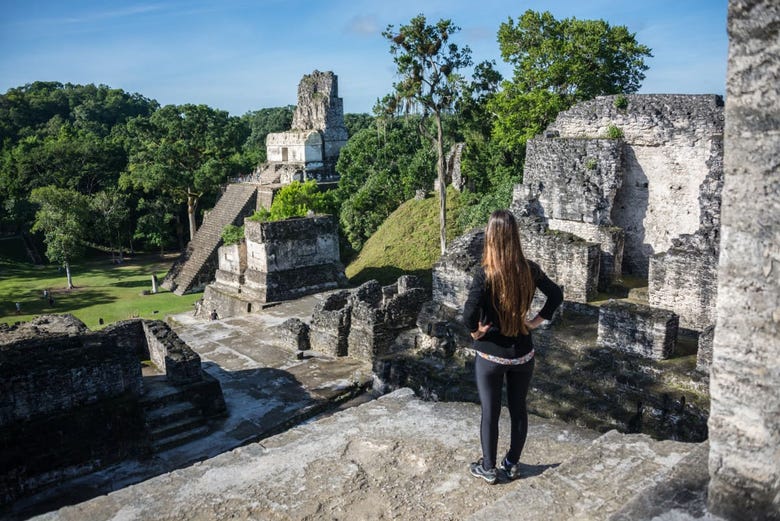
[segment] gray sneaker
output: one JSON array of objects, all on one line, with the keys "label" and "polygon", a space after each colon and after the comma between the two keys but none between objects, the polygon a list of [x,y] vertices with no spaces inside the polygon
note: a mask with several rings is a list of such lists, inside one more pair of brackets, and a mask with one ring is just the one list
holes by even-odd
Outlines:
[{"label": "gray sneaker", "polygon": [[517,464],[511,465],[505,457],[498,466],[499,470],[504,472],[509,480],[515,480],[521,477],[520,473],[519,462]]},{"label": "gray sneaker", "polygon": [[485,469],[483,466],[483,459],[481,458],[476,462],[471,463],[470,467],[470,471],[473,476],[483,479],[492,485],[498,480],[497,471],[495,468],[489,469]]}]

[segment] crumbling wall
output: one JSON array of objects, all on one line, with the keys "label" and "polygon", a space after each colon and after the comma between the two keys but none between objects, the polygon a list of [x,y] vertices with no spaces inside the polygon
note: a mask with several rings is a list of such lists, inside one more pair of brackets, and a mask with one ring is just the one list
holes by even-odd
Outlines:
[{"label": "crumbling wall", "polygon": [[669,359],[675,352],[679,322],[679,318],[671,311],[623,301],[610,301],[599,308],[598,334],[598,345],[612,349],[632,353],[657,360]]},{"label": "crumbling wall", "polygon": [[717,308],[711,374],[711,414],[709,419],[710,439],[708,507],[710,511],[728,520],[780,520],[780,373],[777,369],[780,356],[780,195],[778,152],[780,148],[780,91],[780,4],[774,0],[730,0],[728,27],[730,37],[726,103],[726,126],[724,140],[724,178],[721,221],[721,242],[718,273]]},{"label": "crumbling wall", "polygon": [[624,272],[647,277],[650,255],[668,250],[673,239],[681,235],[696,233],[700,226],[701,216],[719,203],[719,192],[713,193],[712,172],[717,171],[720,160],[718,142],[722,139],[723,125],[722,97],[714,95],[627,95],[625,107],[621,107],[616,96],[604,96],[579,104],[560,114],[549,128],[568,138],[595,138],[605,136],[612,125],[623,132],[623,181],[615,197],[612,213],[612,224],[625,230]]},{"label": "crumbling wall", "polygon": [[717,287],[717,256],[711,248],[691,246],[689,242],[675,241],[675,245],[669,251],[650,257],[650,265],[648,295],[649,305],[672,310],[680,316],[680,326],[688,330],[701,331],[714,322]]},{"label": "crumbling wall", "polygon": [[420,308],[430,297],[417,278],[412,276],[402,276],[395,284],[383,287],[375,280],[368,281],[352,291],[344,291],[332,294],[321,304],[317,306],[313,314],[309,332],[310,346],[314,350],[337,356],[349,356],[370,362],[389,352],[392,343],[401,331],[414,327]]},{"label": "crumbling wall", "polygon": [[0,505],[9,502],[24,494],[65,478],[90,471],[139,453],[142,445],[143,420],[137,401],[142,392],[141,366],[135,348],[131,343],[118,345],[111,336],[102,332],[67,335],[42,335],[0,345],[0,447]]},{"label": "crumbling wall", "polygon": [[322,131],[323,149],[323,160],[335,163],[340,150],[346,143],[348,137],[346,128],[343,121],[343,101],[338,95],[338,77],[331,71],[323,72],[315,70],[310,75],[304,75],[299,84],[298,91],[298,102],[293,117],[292,130],[304,130],[313,129]]},{"label": "crumbling wall", "polygon": [[142,321],[151,361],[162,371],[166,374],[167,380],[174,384],[183,384],[202,380],[201,360],[199,355],[195,352],[164,322],[159,321]]}]

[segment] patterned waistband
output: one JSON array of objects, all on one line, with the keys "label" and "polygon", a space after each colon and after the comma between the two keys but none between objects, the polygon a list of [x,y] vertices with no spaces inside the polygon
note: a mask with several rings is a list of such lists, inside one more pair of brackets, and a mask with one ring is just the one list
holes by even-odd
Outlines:
[{"label": "patterned waistband", "polygon": [[532,349],[529,353],[519,358],[504,358],[492,355],[477,351],[477,354],[483,358],[492,362],[503,365],[519,365],[524,364],[528,362],[534,357],[535,351]]}]

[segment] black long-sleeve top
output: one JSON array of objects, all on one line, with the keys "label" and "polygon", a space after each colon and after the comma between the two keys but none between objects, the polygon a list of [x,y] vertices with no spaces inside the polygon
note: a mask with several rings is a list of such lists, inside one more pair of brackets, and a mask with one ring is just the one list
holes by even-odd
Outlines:
[{"label": "black long-sleeve top", "polygon": [[[504,358],[519,358],[528,354],[533,348],[531,334],[521,334],[515,337],[508,337],[501,334],[498,314],[493,305],[493,297],[490,290],[487,286],[484,269],[481,265],[475,272],[469,291],[463,314],[465,325],[473,332],[477,330],[480,322],[493,324],[487,333],[478,340],[474,340],[474,349],[484,353]],[[535,287],[539,289],[547,298],[545,303],[539,314],[543,319],[550,320],[556,310],[563,300],[563,294],[561,288],[549,278],[535,262],[528,261]]]}]

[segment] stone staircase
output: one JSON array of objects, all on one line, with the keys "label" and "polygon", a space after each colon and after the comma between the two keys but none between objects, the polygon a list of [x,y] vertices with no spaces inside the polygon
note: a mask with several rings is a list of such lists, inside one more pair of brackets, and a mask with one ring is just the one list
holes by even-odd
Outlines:
[{"label": "stone staircase", "polygon": [[210,432],[208,421],[200,410],[187,399],[187,390],[180,389],[167,382],[164,376],[157,376],[144,378],[145,394],[141,402],[145,418],[145,424],[150,441],[150,448],[154,454],[175,447],[179,446],[206,435]]},{"label": "stone staircase", "polygon": [[161,285],[179,295],[199,289],[211,280],[217,264],[216,259],[217,248],[221,245],[221,234],[224,227],[230,224],[241,225],[244,217],[251,214],[255,209],[257,188],[254,184],[242,183],[229,184],[226,190],[215,206],[206,216],[201,226],[196,232],[194,238],[188,245],[185,251],[175,262]]}]

